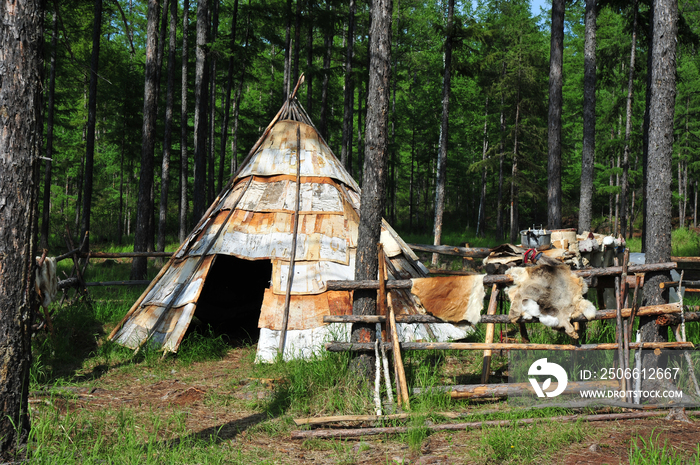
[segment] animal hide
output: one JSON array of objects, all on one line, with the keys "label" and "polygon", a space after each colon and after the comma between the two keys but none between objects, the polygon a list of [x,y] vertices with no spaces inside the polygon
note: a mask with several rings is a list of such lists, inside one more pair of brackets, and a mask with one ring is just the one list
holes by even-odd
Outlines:
[{"label": "animal hide", "polygon": [[415,295],[427,312],[447,322],[456,323],[466,321],[474,325],[479,322],[485,293],[483,285],[484,275],[473,275],[469,276],[419,278],[412,279],[412,286],[411,293]]},{"label": "animal hide", "polygon": [[508,288],[507,292],[511,303],[509,318],[513,323],[521,317],[527,320],[537,317],[541,323],[553,328],[562,328],[571,337],[577,339],[578,335],[569,320],[582,314],[589,319],[594,318],[596,310],[594,305],[582,296],[589,290],[582,277],[575,276],[567,265],[557,266],[543,264],[537,266],[524,268],[520,267],[512,268],[505,273],[513,278],[514,285]]},{"label": "animal hide", "polygon": [[[42,307],[46,309],[54,299],[57,293],[58,285],[58,278],[56,272],[56,263],[55,258],[49,257],[44,260],[41,268],[37,268],[35,275],[35,289],[40,298],[40,303]],[[41,257],[36,257],[38,263]]]}]

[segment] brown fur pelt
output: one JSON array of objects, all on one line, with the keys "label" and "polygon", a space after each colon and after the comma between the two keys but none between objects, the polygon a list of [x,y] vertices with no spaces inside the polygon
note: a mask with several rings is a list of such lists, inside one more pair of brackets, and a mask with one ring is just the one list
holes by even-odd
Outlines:
[{"label": "brown fur pelt", "polygon": [[582,296],[589,290],[582,277],[575,276],[566,265],[555,266],[548,264],[543,264],[531,267],[515,267],[505,272],[513,278],[514,285],[506,289],[511,303],[509,318],[513,323],[521,317],[526,320],[537,317],[541,323],[553,328],[562,328],[571,337],[577,339],[578,335],[569,320],[582,314],[589,319],[594,317],[596,310],[594,305]]}]

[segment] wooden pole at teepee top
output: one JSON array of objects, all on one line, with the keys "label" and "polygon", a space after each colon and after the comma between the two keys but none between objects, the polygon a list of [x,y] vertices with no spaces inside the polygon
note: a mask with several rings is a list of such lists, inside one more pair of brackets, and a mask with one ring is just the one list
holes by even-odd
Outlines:
[{"label": "wooden pole at teepee top", "polygon": [[292,242],[290,256],[289,269],[287,279],[287,286],[285,298],[285,304],[279,346],[279,353],[282,358],[284,357],[284,350],[286,342],[286,337],[290,307],[292,284],[293,280],[298,232],[299,215],[300,207],[301,162],[300,153],[301,149],[300,132],[300,126],[297,124],[296,138],[297,136],[296,159],[296,198],[294,215],[293,219]]}]

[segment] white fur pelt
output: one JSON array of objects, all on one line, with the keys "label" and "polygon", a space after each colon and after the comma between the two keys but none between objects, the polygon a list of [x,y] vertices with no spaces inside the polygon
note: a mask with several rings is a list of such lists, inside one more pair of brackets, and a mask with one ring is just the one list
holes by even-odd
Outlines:
[{"label": "white fur pelt", "polygon": [[[37,268],[35,278],[35,289],[40,298],[40,303],[43,308],[47,308],[55,298],[58,288],[58,278],[56,272],[56,263],[55,258],[47,257],[40,268]],[[36,257],[37,262],[40,262],[40,257]]]},{"label": "white fur pelt", "polygon": [[544,264],[531,267],[514,267],[505,272],[513,278],[514,285],[508,288],[507,292],[511,303],[509,318],[514,323],[521,317],[527,321],[536,316],[542,324],[554,328],[562,328],[571,337],[577,339],[578,335],[571,324],[570,320],[582,314],[589,319],[594,318],[596,310],[594,305],[582,296],[588,291],[587,286],[582,278],[573,274],[567,265],[555,265]]}]

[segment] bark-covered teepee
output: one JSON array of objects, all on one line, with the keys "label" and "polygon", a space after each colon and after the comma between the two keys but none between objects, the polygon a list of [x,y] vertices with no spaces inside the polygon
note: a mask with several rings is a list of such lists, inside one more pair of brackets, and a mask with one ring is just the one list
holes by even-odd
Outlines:
[{"label": "bark-covered teepee", "polygon": [[[168,351],[176,351],[193,317],[209,322],[228,320],[242,324],[253,319],[260,329],[257,360],[272,361],[278,355],[280,335],[285,334],[284,359],[309,356],[320,349],[327,340],[348,339],[349,324],[323,324],[323,316],[352,314],[352,294],[346,291],[328,291],[326,283],[330,280],[353,280],[359,218],[360,189],[317,131],[296,98],[292,96],[274,118],[239,169],[207,211],[200,222],[109,337],[127,347],[136,348],[148,343]],[[388,279],[406,279],[426,276],[427,271],[388,223],[383,221],[381,239],[387,258]],[[407,326],[399,330],[403,339],[436,337],[440,339],[464,337],[465,331],[448,324]],[[420,304],[408,290],[392,291],[392,303],[396,313],[425,313]]]}]

